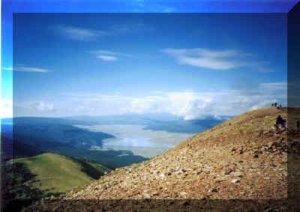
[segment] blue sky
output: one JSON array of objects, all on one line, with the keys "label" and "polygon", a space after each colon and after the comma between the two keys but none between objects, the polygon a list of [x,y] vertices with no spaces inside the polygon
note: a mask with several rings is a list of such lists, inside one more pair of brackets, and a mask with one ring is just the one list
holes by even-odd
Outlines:
[{"label": "blue sky", "polygon": [[198,118],[207,115],[234,115],[254,108],[268,105],[273,101],[285,102],[286,82],[286,16],[282,14],[127,14],[17,14],[14,18],[14,67],[4,67],[5,71],[14,71],[14,96],[15,116],[25,116],[112,115],[130,113],[167,113],[188,119]]},{"label": "blue sky", "polygon": [[[3,2],[2,29],[2,81],[1,116],[8,116],[10,112],[12,91],[14,92],[14,116],[49,116],[88,115],[102,115],[132,113],[168,113],[188,119],[196,118],[207,115],[233,115],[251,109],[268,105],[272,101],[286,102],[286,14],[296,1],[241,1],[229,3],[218,1],[191,1],[187,4],[183,4],[179,1],[88,1],[26,1],[16,0]],[[29,13],[16,15],[14,24],[15,34],[14,41],[12,37],[12,18],[14,12]],[[119,14],[114,12],[138,12],[134,14]],[[184,12],[198,12],[198,14],[178,14]],[[143,14],[143,12],[159,12],[159,14]],[[12,57],[12,44],[14,44],[14,57]],[[61,14],[55,14],[50,12],[68,12]],[[14,74],[14,88],[11,79]],[[220,12],[232,12],[227,15]],[[98,12],[113,12],[102,14]],[[84,14],[73,14],[80,12]]]}]

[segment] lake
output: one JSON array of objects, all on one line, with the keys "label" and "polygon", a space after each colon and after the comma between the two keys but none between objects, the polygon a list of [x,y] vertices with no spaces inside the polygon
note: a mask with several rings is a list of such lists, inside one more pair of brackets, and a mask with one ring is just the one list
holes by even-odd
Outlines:
[{"label": "lake", "polygon": [[101,132],[109,134],[114,136],[113,138],[109,138],[102,140],[102,146],[93,145],[90,150],[95,150],[104,151],[108,149],[119,150],[128,150],[134,153],[134,154],[149,158],[161,154],[167,150],[184,141],[195,134],[185,133],[170,132],[159,130],[153,130],[145,129],[145,125],[111,125],[75,125],[76,127],[94,132]]}]

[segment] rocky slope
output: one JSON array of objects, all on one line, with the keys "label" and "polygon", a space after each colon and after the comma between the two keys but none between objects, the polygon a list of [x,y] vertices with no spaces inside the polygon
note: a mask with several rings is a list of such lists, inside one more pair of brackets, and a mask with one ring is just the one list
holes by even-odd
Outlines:
[{"label": "rocky slope", "polygon": [[[27,210],[43,209],[72,210],[83,204],[89,209],[102,208],[109,210],[121,210],[129,204],[111,201],[102,202],[104,200],[115,200],[119,199],[136,200],[140,203],[143,202],[144,206],[138,206],[142,209],[152,204],[155,208],[158,203],[153,200],[171,200],[163,207],[184,210],[194,204],[189,200],[206,200],[200,204],[207,209],[208,202],[213,200],[254,200],[253,207],[257,210],[273,207],[281,209],[287,205],[280,200],[285,200],[288,196],[288,172],[287,168],[288,152],[297,152],[298,144],[294,142],[292,151],[287,140],[287,130],[276,133],[274,125],[277,117],[280,114],[287,119],[287,109],[279,110],[275,108],[266,108],[252,111],[238,116],[202,133],[198,134],[163,154],[148,161],[115,170],[81,190],[73,191],[51,203],[38,203]],[[271,207],[269,201],[256,208],[255,200],[271,200],[276,200]],[[294,130],[290,129],[293,139],[299,139],[299,135]],[[210,209],[216,209],[218,205],[212,206],[210,202]],[[295,179],[299,177],[299,172],[295,171]],[[295,160],[299,159],[299,154],[294,154]],[[139,204],[131,202],[130,208]],[[173,202],[180,202],[179,207]],[[221,211],[222,204],[215,203],[219,205]],[[294,126],[295,120],[291,120]],[[238,204],[237,209],[242,206]]]}]

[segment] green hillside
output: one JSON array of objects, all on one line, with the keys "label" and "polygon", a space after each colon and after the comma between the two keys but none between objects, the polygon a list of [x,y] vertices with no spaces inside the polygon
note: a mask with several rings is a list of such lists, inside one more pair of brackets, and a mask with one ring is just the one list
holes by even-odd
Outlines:
[{"label": "green hillside", "polygon": [[38,199],[42,197],[64,193],[75,188],[79,188],[104,175],[104,171],[108,173],[109,169],[99,164],[92,163],[87,161],[83,161],[68,157],[52,153],[45,153],[36,156],[11,160],[7,162],[6,167],[8,175],[7,183],[9,188],[8,195],[8,199]]}]

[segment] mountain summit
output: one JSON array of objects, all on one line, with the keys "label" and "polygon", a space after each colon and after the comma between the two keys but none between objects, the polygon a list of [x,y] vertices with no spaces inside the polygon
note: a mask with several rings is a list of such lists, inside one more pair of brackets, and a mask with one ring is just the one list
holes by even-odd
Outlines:
[{"label": "mountain summit", "polygon": [[[278,114],[287,119],[287,109],[263,108],[242,114],[202,133],[196,135],[163,154],[145,162],[117,169],[81,190],[73,191],[53,202],[45,205],[39,203],[31,207],[38,208],[53,207],[66,210],[72,208],[75,204],[64,204],[76,200],[89,201],[88,207],[103,208],[110,210],[121,206],[117,204],[111,204],[107,207],[103,202],[99,205],[100,200],[108,200],[125,199],[146,201],[159,200],[213,200],[275,200],[286,199],[288,195],[287,163],[288,153],[291,150],[287,140],[287,131],[282,129],[278,133],[274,125]],[[298,134],[292,133],[294,137],[299,138]],[[293,149],[299,145],[294,142]],[[186,201],[181,205],[190,204]],[[290,124],[296,120],[289,120]],[[293,133],[295,130],[289,129]],[[298,153],[295,157],[299,158]]]}]

